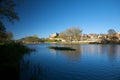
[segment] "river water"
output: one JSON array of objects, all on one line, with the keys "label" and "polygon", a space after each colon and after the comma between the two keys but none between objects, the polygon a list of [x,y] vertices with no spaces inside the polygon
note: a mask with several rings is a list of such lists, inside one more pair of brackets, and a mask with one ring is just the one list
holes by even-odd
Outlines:
[{"label": "river water", "polygon": [[[42,43],[38,44],[31,44],[27,45],[28,47],[37,49],[35,51],[28,54],[25,54],[20,62],[20,80],[120,80],[120,45],[110,45],[112,44],[107,45],[103,45],[99,44],[100,45],[94,44],[86,44],[74,45],[70,45],[50,43]],[[48,49],[47,47],[49,46],[66,46],[71,47],[77,49],[74,51],[63,51]]]}]

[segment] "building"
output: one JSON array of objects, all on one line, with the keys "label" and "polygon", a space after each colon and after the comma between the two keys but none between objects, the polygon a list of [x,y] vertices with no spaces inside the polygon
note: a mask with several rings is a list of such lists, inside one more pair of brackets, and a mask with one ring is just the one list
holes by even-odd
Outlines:
[{"label": "building", "polygon": [[120,41],[120,32],[117,32],[116,35]]},{"label": "building", "polygon": [[55,38],[60,35],[59,34],[59,33],[52,33],[52,35],[51,33],[49,37],[51,38]]}]

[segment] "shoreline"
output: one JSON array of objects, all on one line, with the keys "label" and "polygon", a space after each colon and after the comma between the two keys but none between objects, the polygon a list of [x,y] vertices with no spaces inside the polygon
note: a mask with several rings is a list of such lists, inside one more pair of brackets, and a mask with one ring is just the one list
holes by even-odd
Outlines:
[{"label": "shoreline", "polygon": [[120,43],[115,42],[117,43],[112,42],[114,43],[103,43],[92,41],[80,41],[78,42],[36,42],[24,43],[22,44],[35,44],[46,43],[59,44],[120,44]]}]

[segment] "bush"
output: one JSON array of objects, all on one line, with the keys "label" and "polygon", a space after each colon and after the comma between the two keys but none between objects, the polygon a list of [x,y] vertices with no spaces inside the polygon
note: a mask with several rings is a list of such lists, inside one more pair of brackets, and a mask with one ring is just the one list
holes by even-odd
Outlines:
[{"label": "bush", "polygon": [[[2,74],[2,76],[8,76],[3,78],[6,79],[6,78],[9,79],[16,80],[19,76],[19,63],[21,59],[24,54],[29,52],[30,51],[32,50],[23,45],[19,43],[15,43],[11,42],[12,43],[5,43],[0,45],[0,74]],[[8,77],[9,76],[11,77]]]}]

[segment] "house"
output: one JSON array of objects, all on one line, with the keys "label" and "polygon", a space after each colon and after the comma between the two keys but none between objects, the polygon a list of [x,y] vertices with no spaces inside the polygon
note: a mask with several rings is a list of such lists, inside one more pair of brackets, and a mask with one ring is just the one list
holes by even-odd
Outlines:
[{"label": "house", "polygon": [[117,32],[116,35],[120,41],[120,32]]},{"label": "house", "polygon": [[51,38],[55,38],[60,35],[59,34],[59,33],[52,33],[52,35],[51,33],[49,37]]}]

